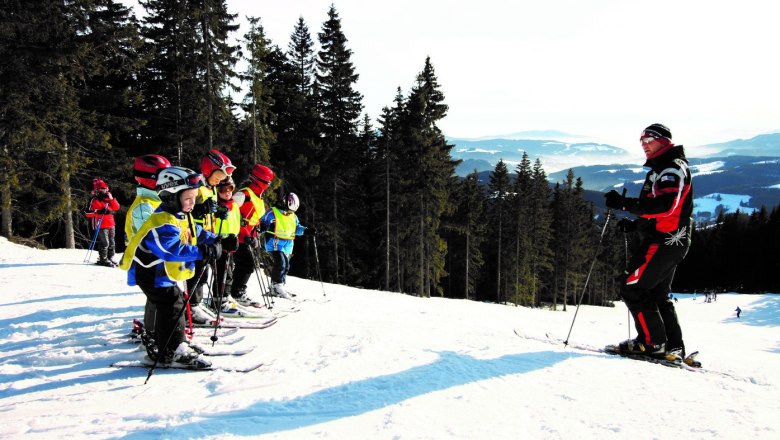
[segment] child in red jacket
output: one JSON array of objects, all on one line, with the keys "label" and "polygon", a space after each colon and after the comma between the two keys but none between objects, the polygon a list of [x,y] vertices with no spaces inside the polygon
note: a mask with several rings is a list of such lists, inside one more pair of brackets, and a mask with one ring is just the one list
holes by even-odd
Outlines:
[{"label": "child in red jacket", "polygon": [[115,253],[115,220],[113,214],[119,210],[120,206],[116,199],[114,199],[107,184],[101,179],[95,178],[93,181],[93,190],[87,205],[86,216],[91,220],[91,224],[93,231],[99,229],[97,239],[97,245],[99,256],[98,265],[110,267],[116,267],[116,263],[112,259]]}]

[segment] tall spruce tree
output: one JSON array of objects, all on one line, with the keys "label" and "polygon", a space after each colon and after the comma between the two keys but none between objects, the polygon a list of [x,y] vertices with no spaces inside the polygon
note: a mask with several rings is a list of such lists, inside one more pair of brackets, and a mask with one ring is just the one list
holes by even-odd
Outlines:
[{"label": "tall spruce tree", "polygon": [[492,289],[493,295],[488,294],[487,299],[495,298],[495,302],[499,303],[507,299],[507,283],[509,278],[508,271],[502,257],[509,244],[507,239],[511,213],[510,204],[511,181],[507,167],[503,160],[499,160],[490,176],[488,187],[488,228],[495,238],[495,242],[486,242],[487,267],[492,269],[492,273],[486,274],[487,281],[486,285]]},{"label": "tall spruce tree", "polygon": [[472,299],[476,298],[477,286],[484,261],[481,247],[487,238],[485,219],[485,190],[479,179],[479,175],[476,170],[456,184],[457,188],[453,196],[455,210],[448,222],[450,231],[448,243],[457,243],[448,247],[448,276],[450,287],[448,292],[450,297]]},{"label": "tall spruce tree", "polygon": [[553,253],[552,246],[552,228],[551,193],[549,183],[541,162],[538,157],[533,166],[532,179],[528,201],[530,215],[529,220],[530,276],[530,281],[531,304],[538,306],[540,301],[540,291],[546,287],[544,281],[552,270],[552,263]]},{"label": "tall spruce tree", "polygon": [[273,87],[267,79],[270,68],[268,62],[272,49],[270,40],[266,38],[264,29],[258,17],[248,17],[250,28],[244,37],[246,52],[247,67],[241,76],[242,81],[249,84],[248,90],[242,102],[242,107],[245,117],[242,125],[246,133],[244,145],[239,151],[242,157],[249,159],[241,164],[245,170],[249,170],[256,163],[270,164],[270,146],[276,141],[276,136],[271,127],[275,116],[271,110],[273,103]]},{"label": "tall spruce tree", "polygon": [[353,224],[347,219],[347,201],[344,197],[354,190],[360,170],[353,158],[359,157],[358,128],[358,119],[362,111],[362,95],[354,89],[358,76],[351,61],[352,52],[347,46],[347,39],[341,28],[341,20],[332,4],[321,31],[318,35],[321,48],[318,54],[316,79],[317,107],[320,113],[322,152],[320,159],[320,173],[316,181],[315,197],[328,202],[328,206],[318,206],[324,239],[330,248],[330,263],[325,275],[332,280],[338,283],[345,270],[343,257],[349,253],[344,247],[350,244],[344,239],[351,235]]}]

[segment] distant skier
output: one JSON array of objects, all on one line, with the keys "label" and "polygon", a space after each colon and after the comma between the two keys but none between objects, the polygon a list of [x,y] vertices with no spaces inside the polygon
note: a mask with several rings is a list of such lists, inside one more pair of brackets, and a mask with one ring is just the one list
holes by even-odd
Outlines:
[{"label": "distant skier", "polygon": [[91,219],[93,231],[99,229],[97,237],[97,248],[99,256],[98,265],[110,267],[116,267],[116,263],[112,260],[115,254],[115,220],[113,214],[119,210],[120,206],[117,200],[113,198],[108,186],[104,180],[96,178],[93,181],[93,190],[87,205],[86,213],[86,217]]},{"label": "distant skier", "polygon": [[735,308],[737,318],[740,318],[741,311],[742,311],[738,305],[736,309]]},{"label": "distant skier", "polygon": [[685,258],[690,246],[693,201],[692,178],[682,145],[673,144],[671,130],[660,124],[652,124],[641,133],[640,142],[647,158],[645,166],[650,168],[638,198],[627,198],[613,190],[605,194],[607,207],[638,215],[638,220],[621,219],[617,226],[627,232],[636,231],[640,240],[639,250],[632,255],[621,291],[621,295],[633,316],[638,334],[637,338],[624,341],[617,345],[620,352],[674,360],[685,358],[685,349],[681,329],[673,303],[668,297],[677,265]]}]

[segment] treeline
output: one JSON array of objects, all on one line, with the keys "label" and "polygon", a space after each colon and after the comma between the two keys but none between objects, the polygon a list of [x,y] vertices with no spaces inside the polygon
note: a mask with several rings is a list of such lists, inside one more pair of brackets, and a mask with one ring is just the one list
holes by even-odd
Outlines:
[{"label": "treeline", "polygon": [[[283,192],[295,191],[303,200],[299,215],[304,225],[317,225],[316,243],[309,237],[299,240],[291,275],[313,278],[320,273],[324,281],[426,296],[444,296],[530,305],[574,303],[581,292],[587,304],[607,304],[616,297],[626,241],[607,227],[599,257],[595,256],[604,220],[584,196],[583,183],[572,174],[551,188],[540,161],[532,163],[526,155],[512,172],[500,161],[486,186],[474,174],[463,180],[455,177],[456,162],[438,124],[449,111],[431,60],[425,59],[408,92],[397,87],[395,100],[375,120],[363,112],[362,97],[354,88],[358,78],[336,8],[331,5],[315,41],[302,17],[294,26],[284,49],[267,39],[260,18],[252,16],[239,44],[233,44],[237,18],[220,0],[140,0],[146,14],[140,22],[128,8],[112,0],[4,1],[0,10],[0,173],[1,234],[35,239],[49,247],[87,247],[90,235],[81,211],[94,177],[104,178],[125,208],[133,200],[132,157],[149,153],[163,154],[173,163],[196,169],[205,152],[215,147],[228,155],[238,167],[235,178],[240,182],[254,162],[269,165],[278,176],[265,195],[271,203]],[[587,292],[582,290],[592,265]]]},{"label": "treeline", "polygon": [[780,252],[780,207],[776,206],[770,211],[763,207],[749,215],[739,212],[726,215],[721,214],[714,225],[700,226],[694,230],[692,246],[688,256],[679,267],[674,286],[678,291],[695,292],[705,291],[755,293],[780,292]]}]

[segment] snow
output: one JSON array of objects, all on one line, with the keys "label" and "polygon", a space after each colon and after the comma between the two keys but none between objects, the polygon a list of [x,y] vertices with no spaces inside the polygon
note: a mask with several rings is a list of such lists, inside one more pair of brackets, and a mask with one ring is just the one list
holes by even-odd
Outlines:
[{"label": "snow", "polygon": [[714,218],[720,207],[726,213],[734,213],[738,210],[744,214],[752,214],[757,208],[742,206],[749,203],[751,196],[747,195],[716,193],[712,193],[699,198],[694,198],[694,211],[697,213],[709,212]]},{"label": "snow", "polygon": [[[702,295],[678,295],[677,306],[689,350],[697,348],[706,367],[732,376],[686,371],[515,336],[514,328],[531,338],[566,338],[576,307],[563,312],[438,298],[424,299],[401,294],[351,288],[292,278],[288,285],[300,298],[322,299],[324,286],[329,302],[300,302],[300,312],[290,313],[269,329],[238,331],[243,338],[235,347],[258,347],[243,357],[211,357],[215,363],[242,365],[261,360],[267,364],[251,373],[157,371],[145,386],[146,369],[109,367],[112,362],[142,358],[140,347],[125,342],[132,318],[141,318],[145,298],[138,288],[127,286],[123,271],[82,263],[85,250],[35,250],[0,240],[0,283],[4,288],[0,303],[0,438],[110,438],[461,439],[677,438],[780,439],[780,299],[775,295],[720,294],[715,302],[706,303]],[[614,308],[581,306],[569,342],[599,346],[627,338],[627,309],[619,302]],[[741,320],[734,315],[737,305],[743,310]],[[250,293],[258,294],[258,286],[250,284]]]},{"label": "snow", "polygon": [[692,177],[701,176],[711,174],[715,174],[725,172],[721,168],[725,166],[725,162],[721,161],[715,161],[710,163],[702,164],[691,166],[691,171]]}]

